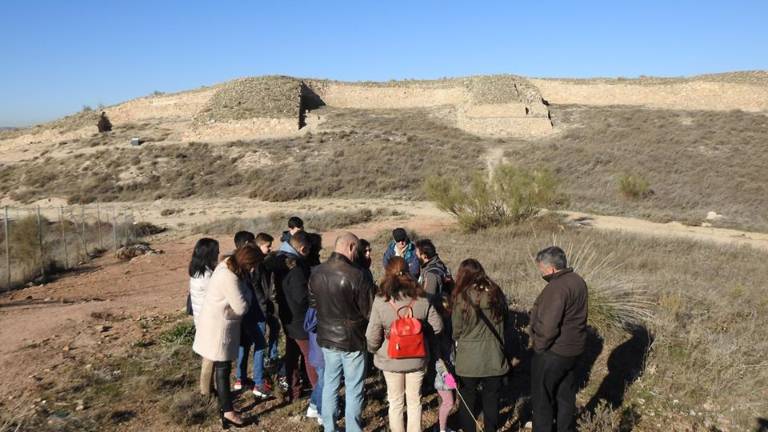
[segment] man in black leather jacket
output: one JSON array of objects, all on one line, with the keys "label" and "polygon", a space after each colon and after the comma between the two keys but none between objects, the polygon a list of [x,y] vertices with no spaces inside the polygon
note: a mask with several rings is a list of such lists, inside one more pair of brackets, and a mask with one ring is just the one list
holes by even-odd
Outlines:
[{"label": "man in black leather jacket", "polygon": [[353,264],[356,253],[358,238],[350,233],[345,233],[336,238],[335,251],[326,262],[313,269],[309,282],[310,306],[317,310],[317,341],[323,352],[325,363],[322,403],[322,420],[326,432],[335,431],[335,414],[338,402],[337,396],[343,375],[346,388],[346,406],[345,410],[346,428],[347,432],[362,432],[362,410],[364,387],[366,341],[365,333],[373,299],[374,286],[361,269]]}]

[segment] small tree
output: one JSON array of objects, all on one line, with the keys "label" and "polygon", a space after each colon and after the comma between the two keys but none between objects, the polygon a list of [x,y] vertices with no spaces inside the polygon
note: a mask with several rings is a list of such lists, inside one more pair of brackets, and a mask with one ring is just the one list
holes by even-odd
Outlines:
[{"label": "small tree", "polygon": [[468,183],[452,177],[429,177],[425,183],[425,191],[429,199],[434,202],[440,209],[456,216],[460,225],[467,231],[474,231],[494,226],[507,225],[521,222],[535,215],[541,208],[559,204],[563,200],[557,189],[557,181],[547,170],[536,170],[530,171],[518,168],[508,164],[503,164],[496,167],[491,176],[487,176],[480,172],[474,173]]}]

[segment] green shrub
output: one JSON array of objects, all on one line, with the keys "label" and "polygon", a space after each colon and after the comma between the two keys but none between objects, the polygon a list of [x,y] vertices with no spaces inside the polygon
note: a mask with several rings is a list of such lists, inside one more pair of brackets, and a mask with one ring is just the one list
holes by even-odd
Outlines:
[{"label": "green shrub", "polygon": [[456,178],[441,176],[430,177],[426,180],[424,188],[427,195],[440,209],[456,216],[461,227],[467,231],[475,231],[491,227],[520,223],[537,214],[541,208],[562,204],[563,198],[558,191],[558,182],[548,170],[526,170],[507,164],[498,165],[489,178],[481,172],[475,173],[467,184]]},{"label": "green shrub", "polygon": [[167,331],[161,334],[159,338],[161,342],[173,345],[189,345],[191,346],[194,339],[195,331],[194,323],[191,321],[183,321]]},{"label": "green shrub", "polygon": [[648,181],[644,178],[642,176],[624,173],[619,179],[618,187],[623,196],[629,199],[642,199],[651,196],[653,192]]}]

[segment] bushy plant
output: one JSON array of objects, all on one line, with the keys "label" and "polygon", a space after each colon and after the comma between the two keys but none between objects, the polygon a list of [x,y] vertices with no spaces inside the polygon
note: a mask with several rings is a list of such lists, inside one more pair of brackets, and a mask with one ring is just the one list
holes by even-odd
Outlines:
[{"label": "bushy plant", "polygon": [[586,410],[578,420],[578,430],[586,432],[616,432],[620,431],[621,421],[621,413],[611,408],[611,406],[602,400],[593,413]]},{"label": "bushy plant", "polygon": [[629,199],[642,199],[651,196],[653,192],[648,181],[640,175],[629,174],[625,173],[619,178],[618,187],[623,196]]},{"label": "bushy plant", "polygon": [[440,176],[429,177],[424,184],[426,194],[440,209],[456,216],[461,227],[467,231],[475,231],[495,226],[514,224],[524,221],[537,214],[542,208],[561,204],[564,200],[558,191],[558,182],[548,170],[526,170],[507,164],[498,165],[489,177],[478,171],[466,182],[454,177]]}]

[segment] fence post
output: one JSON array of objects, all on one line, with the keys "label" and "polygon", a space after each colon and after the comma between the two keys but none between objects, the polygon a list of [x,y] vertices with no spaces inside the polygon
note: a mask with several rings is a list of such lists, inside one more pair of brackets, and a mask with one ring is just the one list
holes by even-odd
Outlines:
[{"label": "fence post", "polygon": [[4,211],[4,222],[5,244],[6,261],[7,279],[7,283],[6,290],[10,290],[11,286],[11,275],[10,252],[10,241],[11,241],[9,233],[9,217],[8,206],[5,206]]},{"label": "fence post", "polygon": [[119,247],[118,243],[117,230],[117,226],[116,211],[114,207],[112,209],[112,222],[113,230],[112,228],[113,234],[113,244],[115,251],[117,251]]},{"label": "fence post", "polygon": [[45,282],[46,275],[45,274],[45,260],[44,256],[43,235],[42,221],[41,218],[40,206],[38,204],[37,209],[37,220],[38,238],[39,248],[40,266],[42,281]]},{"label": "fence post", "polygon": [[60,207],[59,216],[61,239],[63,243],[64,253],[64,266],[65,270],[69,270],[68,255],[68,247],[66,237],[63,213],[63,207]]},{"label": "fence post", "polygon": [[84,253],[84,260],[87,260],[89,257],[87,248],[87,244],[85,236],[86,231],[85,218],[84,205],[81,204],[81,240],[83,245]]},{"label": "fence post", "polygon": [[102,234],[101,230],[102,230],[101,224],[100,213],[100,207],[98,203],[97,203],[96,207],[97,211],[97,231],[98,237],[99,247],[102,251],[104,249],[103,244],[102,238]]}]

